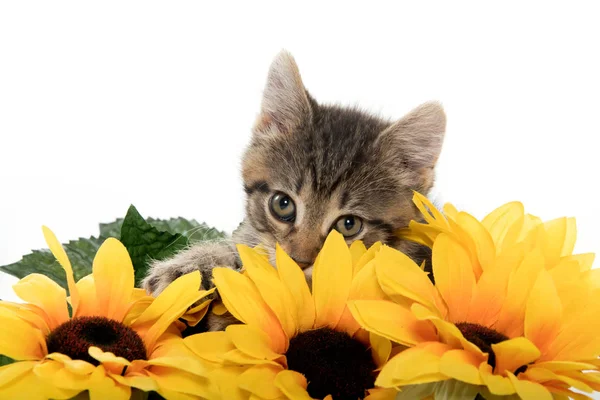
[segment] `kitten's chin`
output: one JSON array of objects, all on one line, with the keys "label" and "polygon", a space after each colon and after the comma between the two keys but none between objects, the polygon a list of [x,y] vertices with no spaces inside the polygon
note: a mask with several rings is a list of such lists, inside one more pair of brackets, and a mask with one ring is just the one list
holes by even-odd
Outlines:
[{"label": "kitten's chin", "polygon": [[312,290],[312,281],[313,265],[312,265],[309,267],[304,269],[303,272],[305,276],[308,285]]}]

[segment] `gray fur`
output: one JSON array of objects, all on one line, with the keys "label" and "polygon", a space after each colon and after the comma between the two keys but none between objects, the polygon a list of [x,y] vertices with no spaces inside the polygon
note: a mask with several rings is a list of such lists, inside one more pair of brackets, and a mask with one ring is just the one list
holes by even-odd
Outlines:
[{"label": "gray fur", "polygon": [[[252,140],[243,158],[243,179],[247,197],[245,218],[230,240],[196,245],[169,260],[154,262],[144,284],[146,290],[156,295],[179,275],[200,269],[204,278],[203,285],[212,285],[209,279],[213,266],[224,266],[239,269],[241,265],[233,243],[265,247],[274,263],[275,243],[279,243],[289,255],[305,268],[305,274],[310,281],[313,261],[337,219],[345,215],[355,215],[363,220],[363,231],[347,241],[363,240],[367,246],[380,241],[405,252],[420,262],[428,256],[423,248],[398,239],[393,233],[419,215],[411,200],[413,189],[427,195],[433,184],[433,171],[442,146],[445,129],[445,115],[441,106],[434,102],[422,105],[398,121],[394,122],[376,117],[354,108],[318,104],[304,88],[296,63],[288,53],[282,51],[272,64],[265,89],[260,114],[254,127]],[[283,192],[293,200],[298,211],[294,222],[283,222],[271,214],[269,201],[275,192]],[[207,330],[223,329],[227,323],[212,316],[207,320]]]}]

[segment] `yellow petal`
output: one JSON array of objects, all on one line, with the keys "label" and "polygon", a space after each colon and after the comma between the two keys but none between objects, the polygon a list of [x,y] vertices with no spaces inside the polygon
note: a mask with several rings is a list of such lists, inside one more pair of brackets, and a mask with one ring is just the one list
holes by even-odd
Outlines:
[{"label": "yellow petal", "polygon": [[[316,262],[313,269],[312,291],[315,307],[315,327],[321,327],[328,326],[334,328],[338,323],[346,305],[350,290],[353,269],[351,255],[343,237],[339,232],[333,230],[328,236]],[[335,285],[331,284],[335,281]]]},{"label": "yellow petal", "polygon": [[408,349],[400,353],[386,363],[377,378],[375,384],[377,386],[386,388],[395,387],[400,385],[419,384],[444,380],[449,378],[440,372],[440,359],[444,353],[451,350],[451,347],[445,344],[437,342],[427,342]]},{"label": "yellow petal", "polygon": [[[130,387],[139,389],[145,392],[158,391],[159,388],[151,377],[142,375],[130,376],[110,375],[113,379],[122,385],[130,386]],[[131,400],[135,400],[139,398],[135,397],[135,392],[132,392]]]},{"label": "yellow petal", "polygon": [[[561,376],[561,380],[566,383],[572,386],[577,387],[584,391],[591,392],[588,388],[592,388],[594,392],[600,391],[600,371],[565,371],[557,375]],[[589,387],[585,389],[584,385]]]},{"label": "yellow petal", "polygon": [[550,346],[558,333],[561,326],[562,314],[562,305],[551,276],[545,269],[540,272],[527,301],[524,324],[524,329],[525,337],[538,347],[542,353]]},{"label": "yellow petal", "polygon": [[527,241],[527,236],[537,229],[544,226],[542,220],[538,217],[534,216],[530,214],[525,214],[524,219],[523,226],[520,237],[517,239],[520,241]]},{"label": "yellow petal", "polygon": [[289,370],[283,370],[276,375],[275,384],[288,399],[301,400],[312,400],[306,390],[307,386],[307,382],[304,376],[297,372]]},{"label": "yellow petal", "polygon": [[237,319],[249,325],[253,325],[264,331],[272,339],[273,343],[272,349],[280,354],[287,350],[287,338],[283,330],[279,321],[273,312],[264,301],[254,283],[246,276],[228,268],[218,267],[213,270],[214,281],[224,303],[231,314]]},{"label": "yellow petal", "polygon": [[238,349],[234,349],[222,355],[222,360],[224,364],[252,365],[269,364],[275,366],[279,366],[283,361],[279,362],[261,358],[257,358],[250,355]]},{"label": "yellow petal", "polygon": [[50,250],[59,263],[63,268],[66,274],[66,276],[73,313],[72,312],[73,317],[79,316],[78,312],[79,300],[79,293],[75,283],[73,271],[70,261],[64,249],[52,231],[44,225],[42,229],[45,240]]},{"label": "yellow petal", "polygon": [[228,313],[227,309],[224,304],[220,301],[217,301],[212,303],[213,304],[212,308],[212,312],[217,315],[224,315],[227,311]]},{"label": "yellow petal", "polygon": [[522,262],[516,270],[512,271],[509,280],[505,301],[498,318],[498,321],[493,328],[509,337],[513,337],[522,336],[524,329],[525,307],[527,299],[540,271],[544,268],[544,259],[540,251],[536,249],[526,255]]},{"label": "yellow petal", "polygon": [[197,290],[199,289],[201,281],[200,271],[194,271],[194,272],[181,276],[171,283],[133,323],[131,326],[137,333],[146,332],[142,336],[148,352],[151,353],[154,345],[158,339],[174,321],[184,314],[189,307],[206,294],[206,292]]},{"label": "yellow petal", "polygon": [[417,192],[413,192],[413,201],[422,214],[427,223],[431,225],[438,225],[441,227],[448,227],[447,220],[443,215],[431,202],[428,198]]},{"label": "yellow petal", "polygon": [[91,373],[84,374],[76,373],[65,367],[67,366],[60,361],[46,360],[45,361],[38,363],[33,370],[36,376],[42,381],[48,384],[60,387],[67,390],[80,391],[88,389],[92,385],[101,377],[94,373],[97,367],[92,366]]},{"label": "yellow petal", "polygon": [[247,246],[242,245],[238,245],[238,251],[244,267],[248,275],[255,285],[264,301],[275,314],[288,337],[295,335],[297,330],[295,317],[297,316],[295,305],[292,295],[268,261]]},{"label": "yellow petal", "polygon": [[131,393],[131,388],[117,382],[109,377],[103,366],[99,366],[94,372],[95,378],[92,378],[93,383],[89,388],[89,394],[90,400],[102,400],[106,399],[117,400],[126,400],[130,399]]},{"label": "yellow petal", "polygon": [[130,306],[131,297],[134,287],[134,272],[132,263],[127,250],[121,242],[113,238],[108,238],[100,247],[93,261],[93,274],[98,304],[97,306],[99,315],[121,322],[125,316]]},{"label": "yellow petal", "polygon": [[366,265],[372,261],[375,257],[382,247],[382,242],[375,242],[356,262],[353,257],[353,276],[356,276],[364,267]]},{"label": "yellow petal", "polygon": [[448,236],[442,233],[437,239],[433,247],[432,262],[436,285],[448,307],[448,320],[455,322],[465,321],[475,286],[475,278],[472,265],[468,255],[462,247]]},{"label": "yellow petal", "polygon": [[491,326],[497,321],[506,297],[507,292],[507,288],[511,270],[501,263],[499,263],[491,267],[488,267],[481,275],[477,283],[474,291],[466,320],[484,326]]},{"label": "yellow petal", "polygon": [[475,277],[477,280],[483,271],[482,266],[478,258],[478,253],[476,241],[467,230],[452,219],[448,219],[448,221],[452,231],[448,236],[453,239],[456,243],[461,245],[469,259]]},{"label": "yellow petal", "polygon": [[305,276],[300,268],[285,252],[279,245],[276,245],[276,261],[279,278],[291,295],[291,299],[295,304],[290,311],[295,314],[295,320],[297,324],[297,330],[302,331],[307,330],[313,327],[315,319],[315,311],[314,304]]},{"label": "yellow petal", "polygon": [[351,254],[353,266],[354,265],[355,267],[357,263],[362,256],[367,252],[367,248],[366,247],[362,241],[355,241],[353,242],[352,242],[349,249]]},{"label": "yellow petal", "polygon": [[515,388],[517,394],[524,400],[552,400],[552,396],[548,390],[541,385],[537,383],[524,380],[520,380],[511,373],[509,371],[508,376],[512,383]]},{"label": "yellow petal", "polygon": [[69,319],[65,290],[52,280],[44,275],[33,273],[22,279],[13,286],[15,293],[24,301],[34,305],[43,310],[47,316],[48,327],[52,330]]},{"label": "yellow petal", "polygon": [[[490,234],[496,244],[501,248],[505,240],[511,231],[511,229],[517,222],[519,231],[523,223],[524,211],[523,203],[517,202],[510,202],[496,209],[490,213],[482,220],[482,224]],[[514,239],[509,238],[508,246],[518,239],[515,237]]]},{"label": "yellow petal", "polygon": [[[386,297],[379,284],[375,272],[375,262],[372,260],[359,271],[352,281],[349,298],[353,300],[364,299],[368,300],[385,299]],[[335,329],[346,332],[352,337],[360,327],[357,321],[355,320],[347,306],[346,307],[338,324]]]},{"label": "yellow petal", "polygon": [[375,261],[371,261],[360,270],[354,277],[352,281],[349,297],[349,299],[355,300],[362,299],[369,300],[386,299],[386,294],[382,289],[378,281],[376,271],[376,265]]},{"label": "yellow petal", "polygon": [[247,392],[239,388],[239,387],[231,382],[235,382],[241,374],[249,368],[248,366],[222,366],[211,371],[209,377],[209,381],[213,383],[218,394],[215,396],[206,396],[210,399],[245,400],[249,399]]},{"label": "yellow petal", "polygon": [[581,273],[578,262],[574,260],[561,260],[561,262],[553,268],[547,271],[552,278],[555,288],[558,293],[565,310],[568,310],[570,303],[579,299],[583,296],[588,295],[588,291],[580,287],[582,285],[587,285],[586,278],[587,273]]},{"label": "yellow petal", "polygon": [[435,239],[440,232],[438,228],[424,224],[418,223],[415,221],[409,221],[409,228],[402,228],[395,231],[394,234],[398,237],[404,240],[417,243],[427,247],[431,248]]},{"label": "yellow petal", "polygon": [[38,363],[30,361],[26,361],[22,362],[17,362],[0,367],[0,388],[7,385],[16,379],[30,372]]},{"label": "yellow petal", "polygon": [[481,385],[482,383],[479,372],[479,365],[486,360],[477,355],[464,350],[454,349],[456,350],[449,350],[442,355],[439,365],[439,371],[447,376],[458,380],[464,382],[475,385]]},{"label": "yellow petal", "polygon": [[126,358],[116,356],[113,352],[104,352],[99,347],[91,346],[88,350],[89,355],[100,362],[104,367],[108,371],[115,374],[119,374],[123,371],[125,366],[132,365]]},{"label": "yellow petal", "polygon": [[46,359],[54,360],[64,365],[65,368],[69,371],[79,375],[87,375],[91,374],[95,370],[95,366],[86,361],[80,360],[74,360],[70,358],[70,357],[60,353],[51,353],[46,356]]},{"label": "yellow petal", "polygon": [[39,330],[45,335],[49,334],[50,330],[48,324],[48,318],[46,312],[37,306],[29,304],[7,302],[5,301],[0,301],[0,308],[3,308],[11,312],[13,316],[27,322]]},{"label": "yellow petal", "polygon": [[453,204],[449,203],[445,203],[443,207],[443,214],[448,218],[456,219],[457,217],[458,211],[456,207]]},{"label": "yellow petal", "polygon": [[[77,291],[79,294],[79,305],[77,311],[77,316],[91,316],[98,315],[98,304],[96,290],[93,275],[91,274],[84,277],[77,282]],[[73,301],[72,296],[71,298],[71,304]]]},{"label": "yellow petal", "polygon": [[518,337],[495,344],[492,344],[492,349],[496,359],[496,366],[494,372],[498,374],[503,374],[507,371],[512,373],[522,366],[527,365],[539,358],[541,354],[537,347],[530,341],[523,337]]},{"label": "yellow petal", "polygon": [[276,360],[282,357],[282,355],[273,351],[270,347],[271,345],[271,340],[263,331],[256,327],[248,325],[235,324],[237,325],[229,325],[226,329],[226,333],[237,348],[250,356],[264,360]]},{"label": "yellow petal", "polygon": [[207,332],[200,334],[191,335],[183,339],[184,343],[190,350],[203,359],[213,362],[222,362],[222,355],[236,348],[227,334],[223,331],[219,331],[217,332]]},{"label": "yellow petal", "polygon": [[[187,310],[180,318],[180,320],[184,320],[188,327],[194,327],[204,318],[207,313],[209,309],[209,305],[212,303],[212,299],[207,299]],[[217,290],[214,288],[206,292],[207,295]]]},{"label": "yellow petal", "polygon": [[410,346],[423,342],[436,340],[437,336],[433,325],[427,321],[418,321],[412,313],[408,310],[388,301],[374,300],[357,300],[348,302],[348,306],[353,316],[362,327],[371,332],[401,344]]},{"label": "yellow petal", "polygon": [[394,300],[398,302],[400,296],[416,301],[430,308],[436,307],[436,302],[434,293],[435,289],[428,276],[417,264],[404,254],[387,246],[383,246],[375,258],[375,266],[377,277],[383,291]]},{"label": "yellow petal", "polygon": [[544,250],[544,254],[546,261],[546,265],[555,265],[562,256],[566,256],[572,254],[576,239],[576,223],[574,218],[560,218],[543,223],[544,236],[540,237]]},{"label": "yellow petal", "polygon": [[515,387],[514,387],[509,378],[501,375],[495,375],[492,370],[492,367],[486,363],[481,363],[479,369],[481,378],[484,384],[489,390],[493,395],[502,396],[507,396],[516,393]]},{"label": "yellow petal", "polygon": [[40,360],[47,354],[46,341],[44,336],[38,329],[34,328],[28,323],[16,317],[12,311],[0,307],[0,326],[3,326],[0,330],[0,353],[16,360]]},{"label": "yellow petal", "polygon": [[386,363],[390,356],[392,348],[391,342],[387,339],[381,336],[377,335],[373,333],[369,333],[369,341],[371,345],[371,351],[372,357],[378,367],[382,367]]},{"label": "yellow petal", "polygon": [[581,362],[557,361],[547,361],[545,362],[538,362],[534,365],[539,368],[543,368],[553,372],[575,371],[586,370],[593,370],[598,368],[594,364]]},{"label": "yellow petal", "polygon": [[435,327],[440,341],[449,345],[454,348],[462,348],[470,352],[478,355],[482,358],[484,353],[475,345],[467,340],[455,324],[442,319],[431,311],[419,304],[417,302],[411,306],[411,311],[416,318],[420,321],[430,321]]},{"label": "yellow petal", "polygon": [[[586,303],[586,308],[575,317],[565,323],[551,345],[543,355],[542,360],[547,361],[553,360],[572,361],[591,360],[589,359],[597,358],[600,353],[600,342],[598,332],[600,329],[600,319],[597,318],[600,313],[600,305],[596,302]],[[596,299],[600,293],[600,291],[596,291]]]},{"label": "yellow petal", "polygon": [[66,399],[74,397],[80,390],[74,390],[62,389],[45,381],[40,379],[33,371],[33,367],[38,364],[35,362],[22,362],[8,365],[0,368],[0,381],[2,381],[3,375],[7,374],[11,375],[10,383],[0,386],[0,399],[31,400]]},{"label": "yellow petal", "polygon": [[525,373],[519,376],[520,378],[544,384],[549,381],[556,381],[564,383],[568,386],[585,392],[592,393],[594,390],[583,381],[566,376],[561,374],[557,374],[551,371],[542,368],[532,367],[527,369]]},{"label": "yellow petal", "polygon": [[[156,366],[169,367],[183,370],[198,376],[206,376],[213,365],[198,357],[188,349],[187,352],[177,351],[176,354],[158,357],[155,357],[155,353],[151,355],[147,365]],[[127,367],[126,374],[130,376],[135,376],[136,372],[132,371],[135,367],[136,366]],[[137,368],[139,373],[140,368]]]},{"label": "yellow petal", "polygon": [[482,223],[477,220],[476,218],[469,214],[461,211],[457,216],[456,221],[473,239],[476,250],[477,258],[481,267],[484,271],[492,265],[496,256],[496,250],[493,239]]},{"label": "yellow petal", "polygon": [[278,367],[271,365],[257,365],[250,368],[240,375],[237,381],[239,387],[264,399],[275,399],[281,397],[282,395],[281,391],[275,386],[275,377],[282,371],[282,367]]},{"label": "yellow petal", "polygon": [[207,379],[204,379],[188,372],[172,368],[154,366],[151,371],[148,371],[148,375],[155,381],[159,388],[159,393],[163,390],[181,393],[193,394],[202,398],[206,398],[212,394],[210,383]]},{"label": "yellow petal", "polygon": [[561,261],[571,261],[569,260],[577,261],[580,267],[580,271],[582,272],[590,270],[592,268],[595,258],[595,253],[585,253],[583,254],[569,255],[561,257]]}]

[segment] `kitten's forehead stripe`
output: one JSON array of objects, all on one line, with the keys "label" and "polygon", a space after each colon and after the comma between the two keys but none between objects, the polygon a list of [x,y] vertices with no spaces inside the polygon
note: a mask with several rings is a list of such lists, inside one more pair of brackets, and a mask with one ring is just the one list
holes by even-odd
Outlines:
[{"label": "kitten's forehead stripe", "polygon": [[268,183],[265,181],[257,181],[248,185],[244,185],[244,189],[247,194],[250,195],[256,191],[262,193],[269,193],[270,189]]},{"label": "kitten's forehead stripe", "polygon": [[304,184],[304,180],[305,180],[303,173],[302,175],[301,173],[297,179],[295,187],[296,191],[296,193],[299,193],[302,189]]},{"label": "kitten's forehead stripe", "polygon": [[348,200],[349,202],[350,195],[349,191],[345,190],[342,193],[341,197],[340,195],[340,200],[339,209],[344,209],[348,204]]}]

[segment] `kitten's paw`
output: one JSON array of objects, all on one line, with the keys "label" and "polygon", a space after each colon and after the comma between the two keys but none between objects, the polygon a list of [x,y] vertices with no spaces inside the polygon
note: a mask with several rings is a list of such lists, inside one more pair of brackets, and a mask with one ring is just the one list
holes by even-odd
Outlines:
[{"label": "kitten's paw", "polygon": [[[182,263],[175,259],[169,259],[162,261],[156,261],[152,263],[148,274],[142,282],[142,286],[146,291],[148,293],[156,296],[162,292],[169,284],[181,276],[198,270],[197,266],[190,264]],[[210,279],[206,279],[203,275],[202,280],[202,287],[207,290],[206,285],[211,283]]]},{"label": "kitten's paw", "polygon": [[177,254],[172,258],[165,260],[152,262],[148,274],[142,283],[143,288],[150,294],[157,296],[172,282],[183,275],[199,270],[202,276],[202,289],[207,290],[211,289],[214,285],[212,279],[212,269],[218,266],[236,268],[238,264],[238,257],[234,247],[227,240],[222,242],[204,243],[196,245]]}]

